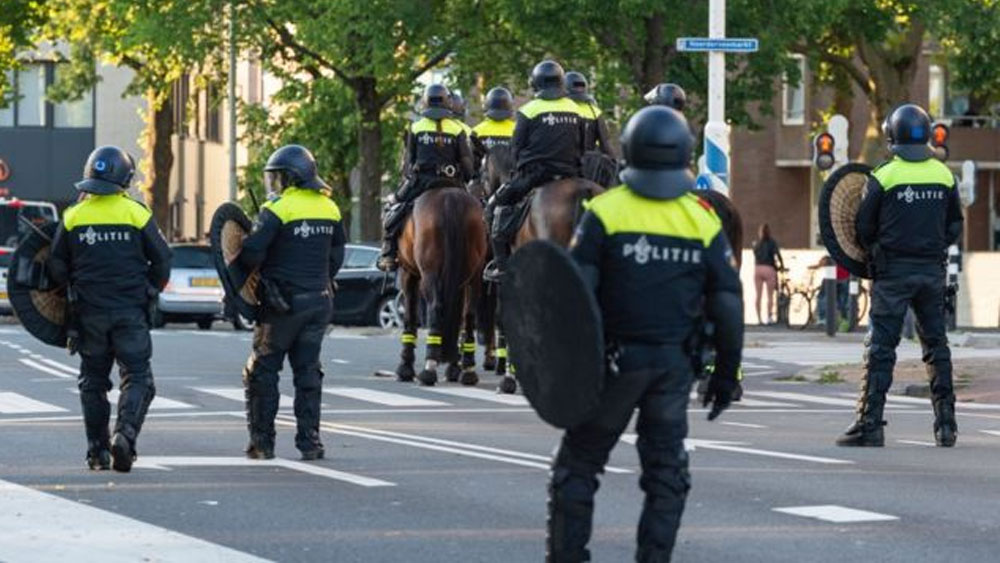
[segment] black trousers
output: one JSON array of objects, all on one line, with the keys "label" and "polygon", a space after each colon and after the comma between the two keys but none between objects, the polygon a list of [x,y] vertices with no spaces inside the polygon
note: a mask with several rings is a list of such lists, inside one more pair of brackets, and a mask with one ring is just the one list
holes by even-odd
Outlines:
[{"label": "black trousers", "polygon": [[488,208],[486,215],[487,222],[491,229],[491,237],[495,244],[511,244],[521,223],[520,215],[526,205],[524,199],[531,190],[558,177],[543,167],[535,165],[530,165],[517,171],[509,183],[508,188],[514,195],[513,203],[506,205],[496,205],[494,209]]},{"label": "black trousers", "polygon": [[547,560],[552,563],[590,561],[586,547],[591,535],[594,497],[598,487],[597,474],[602,472],[612,450],[627,427],[635,409],[640,409],[635,431],[638,435],[637,446],[642,468],[640,485],[646,496],[637,532],[637,562],[669,562],[690,485],[687,454],[682,443],[687,434],[687,407],[692,380],[692,359],[678,346],[636,346],[625,344],[619,362],[620,375],[608,377],[598,417],[565,433],[553,463],[550,487],[547,550]]},{"label": "black trousers", "polygon": [[879,405],[884,404],[884,398],[891,385],[897,347],[908,307],[912,306],[917,322],[917,331],[931,385],[933,400],[953,401],[952,363],[947,341],[944,306],[945,298],[945,271],[944,266],[935,262],[923,264],[891,264],[878,272],[872,287],[872,307],[865,356],[868,393]]},{"label": "black trousers", "polygon": [[291,312],[282,314],[267,309],[263,312],[255,329],[252,352],[243,373],[248,427],[251,439],[257,446],[273,448],[275,433],[274,421],[279,407],[280,395],[278,385],[280,372],[287,355],[293,372],[293,382],[295,389],[294,410],[297,421],[296,446],[300,451],[311,451],[321,446],[319,435],[320,410],[323,373],[320,357],[322,343],[329,325],[332,311],[332,299],[326,292],[292,296],[290,300]]},{"label": "black trousers", "polygon": [[87,438],[92,449],[108,448],[110,411],[107,393],[113,388],[110,376],[114,363],[118,364],[121,382],[115,431],[120,432],[134,445],[155,392],[150,363],[152,348],[146,309],[137,307],[133,309],[81,311],[78,316],[79,328],[79,350],[82,360],[78,382]]}]

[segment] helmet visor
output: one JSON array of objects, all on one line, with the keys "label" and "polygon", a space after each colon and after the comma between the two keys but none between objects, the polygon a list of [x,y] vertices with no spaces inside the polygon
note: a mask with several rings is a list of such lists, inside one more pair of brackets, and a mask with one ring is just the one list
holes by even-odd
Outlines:
[{"label": "helmet visor", "polygon": [[264,172],[264,184],[267,192],[273,194],[279,194],[285,187],[285,176],[281,170],[269,170]]}]

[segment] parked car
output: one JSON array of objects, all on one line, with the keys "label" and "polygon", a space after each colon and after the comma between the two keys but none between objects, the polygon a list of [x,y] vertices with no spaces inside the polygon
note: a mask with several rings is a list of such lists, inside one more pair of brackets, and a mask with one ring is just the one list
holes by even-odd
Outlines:
[{"label": "parked car", "polygon": [[384,273],[375,267],[380,253],[377,246],[362,244],[346,244],[344,264],[336,277],[337,290],[335,294],[334,305],[333,324],[378,326],[384,328],[394,328],[400,326],[400,322],[396,304],[397,286],[395,276],[391,274],[387,280]]},{"label": "parked car", "polygon": [[8,269],[10,265],[14,249],[10,248],[0,247],[0,315],[11,315],[13,312],[8,293],[7,286]]},{"label": "parked car", "polygon": [[15,249],[23,237],[31,228],[24,220],[31,224],[38,226],[59,220],[58,212],[56,206],[50,202],[22,200],[15,198],[0,198],[0,247]]},{"label": "parked car", "polygon": [[223,317],[223,290],[217,273],[215,269],[210,249],[207,245],[191,244],[175,244],[170,246],[173,253],[170,280],[165,289],[160,293],[157,310],[153,320],[153,325],[159,327],[168,322],[195,322],[202,331],[210,329],[214,321]]}]

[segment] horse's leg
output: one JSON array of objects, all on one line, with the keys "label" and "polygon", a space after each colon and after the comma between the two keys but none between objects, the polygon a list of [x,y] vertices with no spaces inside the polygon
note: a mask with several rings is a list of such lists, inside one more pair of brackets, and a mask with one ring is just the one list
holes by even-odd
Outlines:
[{"label": "horse's leg", "polygon": [[434,386],[438,380],[437,369],[442,357],[442,334],[441,330],[443,307],[441,298],[434,289],[437,284],[434,280],[425,279],[421,281],[425,288],[432,288],[431,291],[423,291],[427,307],[427,319],[428,335],[426,341],[426,351],[424,368],[417,377],[421,385],[428,386]]},{"label": "horse's leg", "polygon": [[483,369],[487,371],[494,371],[497,367],[495,330],[496,324],[495,316],[496,310],[496,297],[495,284],[483,282],[477,314],[477,320],[480,324],[479,331],[480,344],[485,347],[483,363]]},{"label": "horse's leg", "polygon": [[475,370],[475,352],[476,348],[475,335],[476,322],[475,311],[475,304],[478,300],[478,292],[472,282],[465,288],[464,334],[462,341],[462,372],[460,378],[461,383],[468,386],[477,385],[479,378]]},{"label": "horse's leg", "polygon": [[415,360],[415,350],[417,338],[419,295],[418,289],[419,281],[418,276],[407,273],[404,269],[401,273],[401,283],[404,296],[404,328],[401,337],[402,348],[401,355],[401,361],[396,370],[397,380],[404,382],[412,382],[415,376],[414,364]]}]

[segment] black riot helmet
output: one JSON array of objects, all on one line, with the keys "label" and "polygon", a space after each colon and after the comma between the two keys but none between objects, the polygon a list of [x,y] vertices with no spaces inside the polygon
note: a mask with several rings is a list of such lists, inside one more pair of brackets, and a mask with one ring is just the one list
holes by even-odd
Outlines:
[{"label": "black riot helmet", "polygon": [[621,180],[632,190],[643,196],[655,199],[673,199],[682,195],[694,186],[694,177],[690,170],[690,162],[694,139],[684,115],[671,108],[655,105],[641,109],[629,120],[621,136],[621,144],[625,167],[620,174]]},{"label": "black riot helmet", "polygon": [[644,99],[649,105],[660,105],[670,107],[678,111],[683,111],[686,104],[686,93],[679,85],[672,83],[661,83],[645,94]]},{"label": "black riot helmet", "polygon": [[135,172],[135,164],[133,159],[127,152],[116,146],[104,146],[96,148],[89,156],[84,167],[83,179],[74,185],[78,191],[99,195],[110,195],[128,189]]},{"label": "black riot helmet", "polygon": [[593,101],[589,92],[589,85],[586,77],[582,73],[575,71],[566,72],[566,83],[569,97],[575,101],[580,102],[588,102]]},{"label": "black riot helmet", "polygon": [[422,100],[423,109],[421,115],[428,118],[438,120],[453,116],[452,109],[451,94],[448,88],[441,84],[431,84],[425,88]]},{"label": "black riot helmet", "polygon": [[297,187],[322,191],[331,189],[318,175],[315,158],[309,150],[300,145],[285,145],[272,153],[265,164],[264,171],[265,186],[268,191],[274,193],[280,193],[288,187]]},{"label": "black riot helmet", "polygon": [[464,120],[467,113],[467,105],[465,100],[462,95],[456,92],[452,92],[450,95],[450,103],[453,117],[460,120]]},{"label": "black riot helmet", "polygon": [[546,60],[537,64],[532,71],[530,80],[530,84],[537,97],[544,99],[557,99],[566,96],[566,82],[564,69],[557,62],[550,60]]},{"label": "black riot helmet", "polygon": [[486,95],[484,104],[485,114],[488,118],[495,120],[507,120],[512,118],[514,113],[514,102],[513,97],[510,91],[503,87],[493,87]]},{"label": "black riot helmet", "polygon": [[925,110],[916,104],[904,104],[895,109],[889,117],[887,129],[891,152],[908,161],[922,161],[933,157],[933,152],[928,143],[931,135],[931,119]]}]

